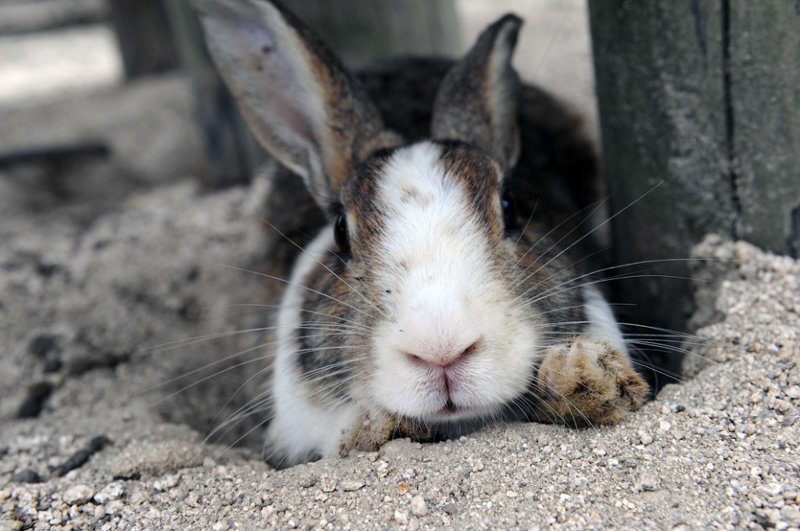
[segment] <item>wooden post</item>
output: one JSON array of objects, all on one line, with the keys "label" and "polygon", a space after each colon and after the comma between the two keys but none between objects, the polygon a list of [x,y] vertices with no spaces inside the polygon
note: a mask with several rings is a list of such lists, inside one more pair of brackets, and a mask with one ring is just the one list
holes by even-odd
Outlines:
[{"label": "wooden post", "polygon": [[221,188],[250,181],[256,168],[267,159],[267,155],[250,132],[243,118],[234,104],[233,99],[213,65],[206,49],[202,27],[193,9],[186,0],[171,0],[167,5],[171,26],[183,67],[191,78],[194,90],[196,119],[204,140],[204,166],[199,177],[203,185],[210,188]]},{"label": "wooden post", "polygon": [[777,253],[800,255],[800,2],[775,0],[756,2],[741,0],[728,0],[729,33],[730,105],[731,120],[729,132],[734,165],[739,211],[734,236],[746,239]]},{"label": "wooden post", "polygon": [[460,35],[454,0],[371,0],[367,2],[360,0],[296,0],[286,4],[297,16],[317,32],[322,38],[343,60],[350,68],[357,68],[374,61],[397,55],[423,55],[452,56],[460,52]]},{"label": "wooden post", "polygon": [[[455,11],[454,0],[410,0],[400,3],[395,0],[377,0],[366,2],[359,0],[296,0],[285,4],[320,35],[349,67],[357,67],[376,59],[398,54],[454,54],[459,47],[460,39]],[[204,133],[207,154],[204,182],[207,186],[220,187],[249,180],[256,168],[266,157],[240,117],[226,88],[211,64],[203,39],[201,26],[186,0],[170,0],[167,4],[180,55],[196,86],[198,118]]]},{"label": "wooden post", "polygon": [[[589,1],[605,168],[609,183],[612,213],[620,214],[612,221],[617,261],[622,264],[643,260],[687,258],[692,245],[710,231],[734,238],[743,238],[777,253],[797,253],[800,248],[800,29],[800,2],[732,0],[669,2],[634,2],[623,0]],[[688,280],[647,277],[622,281],[620,299],[638,304],[637,313],[648,324],[681,330],[691,309]],[[646,268],[652,273],[681,277],[688,276],[687,263],[679,261]]]},{"label": "wooden post", "polygon": [[130,79],[171,70],[178,66],[178,57],[170,32],[169,25],[163,0],[110,0],[111,9],[110,13],[122,58],[126,76]]}]

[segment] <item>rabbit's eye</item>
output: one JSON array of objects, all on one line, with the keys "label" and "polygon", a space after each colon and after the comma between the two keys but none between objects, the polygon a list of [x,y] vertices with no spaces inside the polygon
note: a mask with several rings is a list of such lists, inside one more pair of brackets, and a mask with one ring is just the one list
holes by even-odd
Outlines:
[{"label": "rabbit's eye", "polygon": [[518,223],[515,203],[512,196],[507,191],[502,195],[501,204],[503,212],[503,219],[506,231],[512,230],[518,227]]},{"label": "rabbit's eye", "polygon": [[350,249],[348,228],[345,214],[340,214],[337,218],[334,227],[334,235],[336,243],[342,253],[349,253]]}]

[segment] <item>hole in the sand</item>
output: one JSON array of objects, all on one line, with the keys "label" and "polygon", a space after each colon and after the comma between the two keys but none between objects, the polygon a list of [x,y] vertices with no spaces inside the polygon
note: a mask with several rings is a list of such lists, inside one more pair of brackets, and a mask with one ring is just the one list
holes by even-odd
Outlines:
[{"label": "hole in the sand", "polygon": [[[221,447],[246,449],[252,458],[260,456],[267,420],[270,416],[266,394],[268,377],[265,371],[267,361],[262,358],[270,349],[265,345],[270,339],[262,332],[257,331],[234,338],[220,338],[205,342],[201,347],[191,344],[169,352],[171,369],[161,376],[161,382],[169,382],[159,387],[159,393],[164,399],[158,406],[158,411],[166,420],[187,425],[198,431],[210,443]],[[685,337],[680,334],[651,329],[647,325],[637,326],[641,317],[636,311],[625,311],[626,306],[619,306],[618,319],[632,324],[625,329],[638,341],[631,350],[639,372],[648,379],[655,395],[663,386],[680,380],[682,355],[679,351]],[[240,330],[256,329],[270,325],[270,317],[265,313],[248,321],[238,323]]]},{"label": "hole in the sand", "polygon": [[221,340],[208,342],[203,348],[191,347],[182,348],[168,353],[171,358],[168,371],[157,387],[159,396],[156,407],[159,413],[165,420],[188,425],[199,432],[207,443],[228,447],[240,447],[260,451],[263,435],[263,423],[270,415],[263,400],[259,400],[266,388],[266,377],[259,377],[265,366],[261,361],[266,349],[251,350],[264,339],[251,339],[249,346],[243,347],[243,341]]}]

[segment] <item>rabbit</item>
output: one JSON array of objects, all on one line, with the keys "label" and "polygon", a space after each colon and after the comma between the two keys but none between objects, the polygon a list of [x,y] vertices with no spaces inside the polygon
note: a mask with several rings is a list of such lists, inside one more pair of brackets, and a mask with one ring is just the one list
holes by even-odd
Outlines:
[{"label": "rabbit", "polygon": [[[316,235],[297,253],[276,315],[276,338],[267,390],[272,411],[265,420],[264,459],[277,468],[360,450],[375,450],[395,436],[429,442],[454,437],[500,421],[536,421],[578,427],[615,423],[643,405],[649,386],[634,369],[620,328],[606,299],[584,270],[589,258],[582,237],[569,245],[563,242],[577,229],[575,214],[592,199],[596,170],[590,143],[583,138],[574,117],[551,96],[520,81],[510,62],[522,20],[510,13],[488,26],[461,60],[407,59],[354,76],[318,38],[278,2],[267,0],[195,0],[212,58],[256,137],[280,163],[301,178],[320,214]],[[285,221],[309,208],[282,195],[277,186],[271,204]],[[293,226],[307,227],[309,218],[304,214]]]}]

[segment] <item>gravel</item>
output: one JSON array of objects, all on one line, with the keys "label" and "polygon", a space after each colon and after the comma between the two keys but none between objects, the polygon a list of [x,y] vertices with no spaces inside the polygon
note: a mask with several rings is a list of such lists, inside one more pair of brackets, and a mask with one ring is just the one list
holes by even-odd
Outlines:
[{"label": "gravel", "polygon": [[[301,528],[564,527],[800,527],[800,476],[798,414],[800,403],[800,265],[789,258],[765,254],[749,244],[710,237],[695,249],[699,328],[683,385],[668,385],[657,399],[616,427],[576,431],[537,423],[496,426],[457,440],[425,445],[405,440],[392,441],[381,450],[274,471],[257,459],[258,429],[249,444],[230,449],[231,438],[218,444],[203,441],[210,422],[235,389],[256,371],[250,365],[200,382],[202,371],[170,384],[163,382],[253,345],[253,334],[176,344],[160,350],[149,347],[223,331],[263,326],[264,312],[244,311],[236,304],[268,300],[275,292],[264,279],[240,270],[264,270],[264,247],[271,237],[257,218],[270,184],[259,178],[252,187],[205,195],[188,183],[133,197],[115,213],[102,216],[83,232],[58,222],[57,212],[36,220],[8,217],[1,220],[5,238],[0,249],[0,406],[4,421],[0,439],[0,530],[51,526],[69,528]],[[31,386],[44,380],[52,386],[35,416],[16,418]],[[86,461],[58,476],[59,466],[88,449]],[[226,418],[239,404],[234,399],[216,418]],[[42,262],[55,268],[43,274]]]}]

